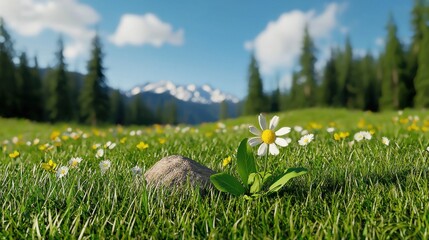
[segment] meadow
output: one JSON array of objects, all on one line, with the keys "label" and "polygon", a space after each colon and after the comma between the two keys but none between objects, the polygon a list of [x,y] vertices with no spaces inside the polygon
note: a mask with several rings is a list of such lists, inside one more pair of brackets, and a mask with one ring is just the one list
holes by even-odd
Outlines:
[{"label": "meadow", "polygon": [[[0,119],[0,142],[2,149],[0,157],[0,239],[52,238],[59,239],[115,238],[162,239],[322,239],[429,239],[429,112],[413,111],[375,113],[334,109],[310,109],[279,113],[279,127],[288,126],[293,130],[285,136],[292,140],[287,147],[281,148],[278,156],[256,157],[257,147],[253,148],[257,165],[277,170],[293,167],[306,167],[309,173],[293,179],[279,192],[258,198],[237,197],[214,190],[203,196],[192,189],[175,193],[145,188],[142,173],[163,157],[178,154],[188,157],[218,172],[225,171],[237,177],[235,158],[236,150],[241,140],[252,136],[248,129],[249,124],[258,126],[257,115],[196,126],[162,126],[138,127],[106,126],[95,128],[70,124],[39,124],[24,120]],[[303,146],[298,143],[304,131],[314,134],[314,140]],[[369,131],[372,139],[354,140],[354,134],[360,131]],[[227,164],[222,160],[231,156],[231,162]],[[99,163],[110,160],[110,167]],[[68,166],[68,171],[58,171],[63,166]],[[275,114],[268,114],[268,120]]]}]

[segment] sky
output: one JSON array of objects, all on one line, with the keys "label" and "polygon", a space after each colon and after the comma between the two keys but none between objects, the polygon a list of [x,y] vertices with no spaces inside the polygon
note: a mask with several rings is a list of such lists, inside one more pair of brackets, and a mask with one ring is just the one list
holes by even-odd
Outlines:
[{"label": "sky", "polygon": [[330,1],[276,0],[259,1],[255,0],[224,0],[208,1],[186,0],[120,0],[0,0],[0,14],[13,38],[16,52],[25,51],[30,57],[37,56],[41,67],[54,66],[58,38],[63,37],[65,44],[65,55],[69,70],[85,73],[91,45],[91,40],[97,32],[101,38],[105,55],[104,62],[108,85],[126,91],[135,86],[149,82],[170,81],[179,85],[195,84],[200,85],[206,84],[241,98],[245,97],[247,90],[248,67],[251,55],[255,54],[263,78],[265,92],[276,88],[278,81],[282,89],[287,89],[291,83],[291,72],[299,68],[297,62],[299,57],[304,26],[308,25],[309,31],[316,44],[317,52],[316,68],[321,69],[329,56],[330,48],[334,46],[343,46],[346,36],[350,37],[355,56],[363,55],[368,51],[376,55],[383,51],[388,17],[392,14],[399,30],[398,35],[404,44],[409,43],[411,38],[410,13],[413,1],[409,0],[360,0]]}]

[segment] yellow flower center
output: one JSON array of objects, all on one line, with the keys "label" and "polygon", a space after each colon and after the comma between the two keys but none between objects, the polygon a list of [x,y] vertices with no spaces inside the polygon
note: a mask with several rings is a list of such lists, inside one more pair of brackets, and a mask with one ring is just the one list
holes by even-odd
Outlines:
[{"label": "yellow flower center", "polygon": [[267,144],[271,144],[275,142],[276,137],[274,131],[270,130],[271,129],[267,129],[263,131],[261,137],[262,141]]}]

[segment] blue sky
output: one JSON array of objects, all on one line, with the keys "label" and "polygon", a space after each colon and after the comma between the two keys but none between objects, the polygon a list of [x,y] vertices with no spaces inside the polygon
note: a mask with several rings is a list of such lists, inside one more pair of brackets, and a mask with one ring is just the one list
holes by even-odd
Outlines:
[{"label": "blue sky", "polygon": [[55,61],[54,54],[58,37],[61,34],[65,39],[67,61],[69,70],[85,71],[90,41],[97,29],[102,39],[105,55],[106,75],[110,86],[126,90],[143,83],[167,80],[177,84],[208,84],[241,98],[245,96],[247,88],[247,70],[251,53],[254,52],[260,64],[265,90],[274,89],[278,78],[284,88],[290,84],[290,72],[298,68],[296,63],[299,52],[303,26],[307,22],[318,49],[318,65],[319,69],[329,55],[330,46],[343,45],[345,35],[349,34],[357,56],[368,50],[376,54],[383,48],[383,39],[386,34],[385,28],[389,14],[392,13],[399,28],[399,36],[405,44],[411,38],[410,13],[413,1],[409,0],[312,1],[292,0],[271,0],[267,1],[245,0],[230,1],[225,0],[209,1],[172,0],[168,1],[126,0],[121,1],[107,0],[92,1],[86,0],[0,0],[0,14],[4,19],[15,41],[16,51],[25,51],[31,56],[37,55],[41,66],[53,65]]}]

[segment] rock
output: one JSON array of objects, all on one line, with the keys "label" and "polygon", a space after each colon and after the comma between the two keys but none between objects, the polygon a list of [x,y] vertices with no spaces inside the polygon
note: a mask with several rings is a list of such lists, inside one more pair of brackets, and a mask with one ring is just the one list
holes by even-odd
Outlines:
[{"label": "rock", "polygon": [[147,185],[147,186],[156,188],[160,187],[164,187],[170,190],[175,190],[182,189],[190,184],[194,190],[198,186],[201,193],[204,193],[212,187],[210,180],[210,175],[217,173],[206,167],[191,159],[178,155],[174,155],[163,158],[153,165],[144,175]]}]

